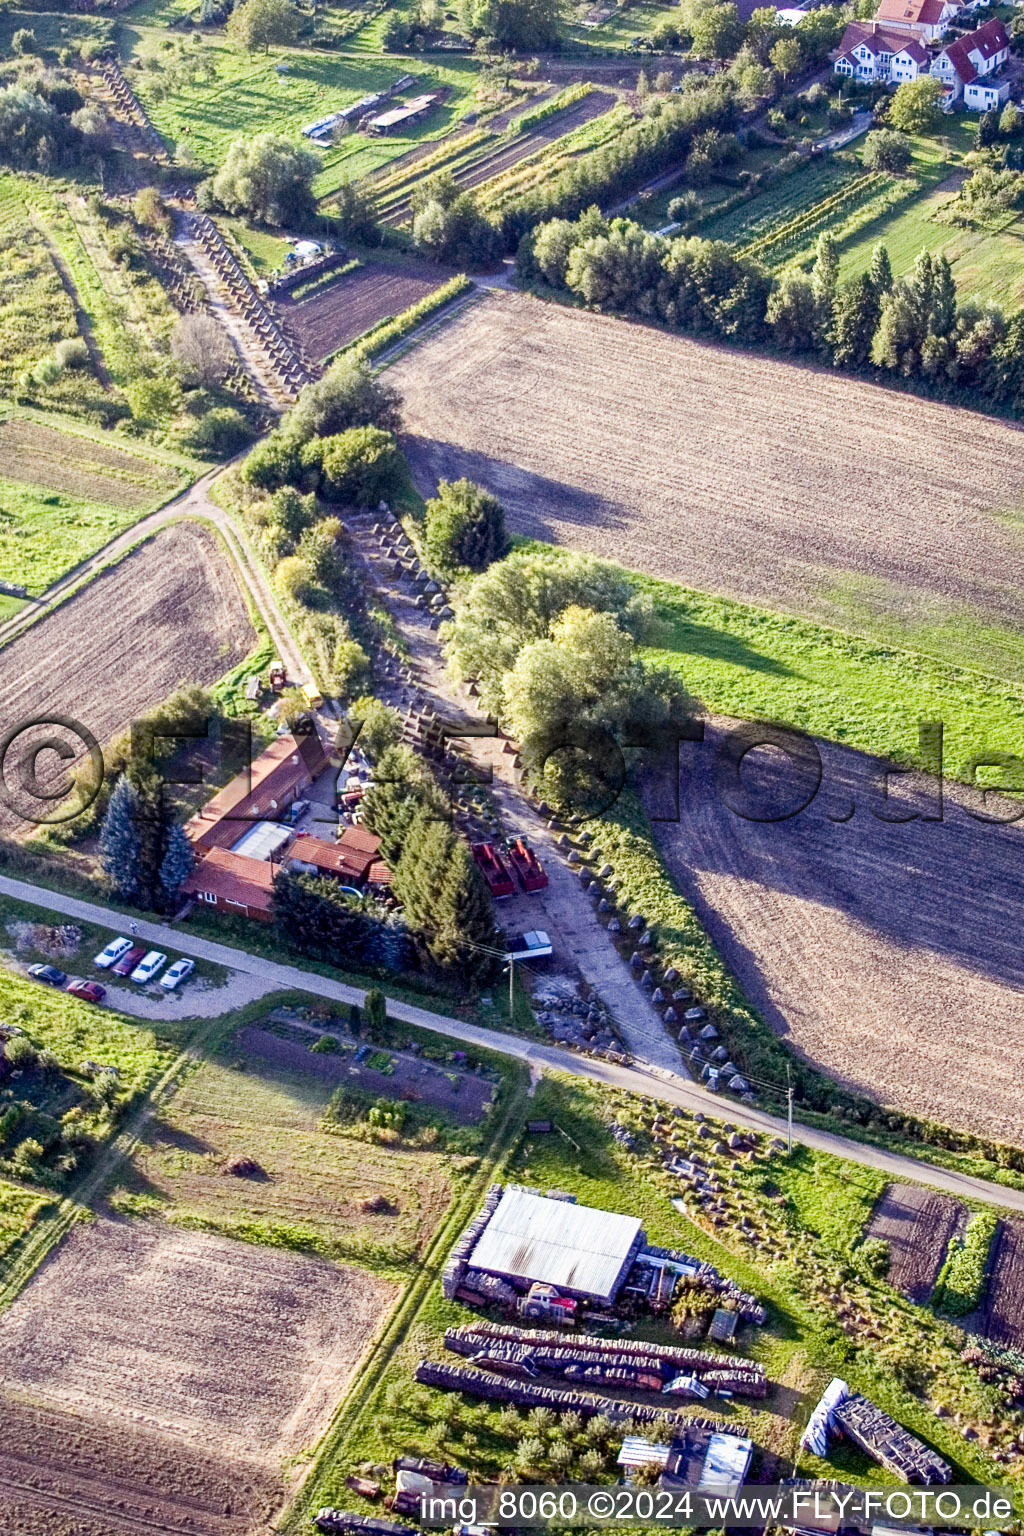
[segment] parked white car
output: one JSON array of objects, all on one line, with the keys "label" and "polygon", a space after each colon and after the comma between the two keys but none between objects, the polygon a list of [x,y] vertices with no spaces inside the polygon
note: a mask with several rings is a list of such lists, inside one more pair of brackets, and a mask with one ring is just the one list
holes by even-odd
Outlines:
[{"label": "parked white car", "polygon": [[137,983],[144,984],[153,980],[166,962],[167,956],[162,952],[154,950],[147,952],[139,963],[131,973],[130,979]]},{"label": "parked white car", "polygon": [[122,958],[132,947],[132,939],[120,936],[110,942],[94,959],[93,964],[99,968],[109,968]]},{"label": "parked white car", "polygon": [[195,967],[195,962],[189,958],[182,958],[173,963],[160,980],[160,986],[169,991],[173,990],[193,972]]}]

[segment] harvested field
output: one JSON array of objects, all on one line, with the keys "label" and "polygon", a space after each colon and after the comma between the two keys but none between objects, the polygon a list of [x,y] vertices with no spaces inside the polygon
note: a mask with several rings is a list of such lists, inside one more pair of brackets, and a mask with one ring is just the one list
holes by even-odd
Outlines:
[{"label": "harvested field", "polygon": [[82,435],[65,433],[40,423],[21,418],[10,418],[0,421],[0,479],[41,486],[51,490],[68,493],[83,500],[109,503],[125,509],[148,508],[171,496],[181,483],[183,476],[171,466],[111,444],[101,443]]},{"label": "harvested field", "polygon": [[41,1406],[12,1391],[0,1390],[5,1435],[0,1442],[0,1524],[5,1536],[117,1536],[152,1536],[153,1531],[194,1536],[237,1536],[264,1529],[283,1492],[279,1473],[245,1458],[209,1448],[197,1448],[138,1423],[130,1425],[89,1413]]},{"label": "harvested field", "polygon": [[924,1304],[930,1298],[950,1240],[962,1214],[966,1215],[966,1208],[951,1198],[915,1185],[895,1184],[887,1187],[878,1203],[864,1235],[884,1241],[890,1246],[891,1260],[888,1278],[893,1285],[915,1303]]},{"label": "harvested field", "polygon": [[713,761],[725,727],[709,723],[706,743],[687,747],[677,823],[656,823],[660,846],[678,887],[691,899],[724,960],[769,1025],[807,1057],[850,1086],[920,1115],[1017,1145],[1023,1144],[1018,1089],[1024,1067],[1024,961],[1018,937],[1024,882],[1021,827],[986,825],[963,813],[968,794],[947,784],[943,820],[893,822],[876,814],[936,813],[934,794],[926,784],[890,782],[890,802],[883,806],[877,761],[834,744],[820,744],[822,785],[807,809],[784,820],[749,819],[792,812],[813,790],[813,783],[775,748],[756,748],[743,761],[744,796],[730,810],[714,779]]},{"label": "harvested field", "polygon": [[827,372],[716,347],[518,294],[494,292],[399,360],[388,375],[404,396],[407,441],[419,490],[432,495],[439,479],[468,475],[502,497],[514,532],[585,550],[687,585],[843,623],[831,591],[853,573],[887,586],[887,602],[899,615],[934,603],[975,610],[987,621],[1024,622],[1024,544],[1012,515],[1024,492],[1024,440],[1018,427]]},{"label": "harvested field", "polygon": [[374,263],[357,270],[305,301],[292,302],[283,297],[275,301],[285,323],[311,357],[321,360],[354,340],[382,320],[397,315],[436,289],[446,277],[435,268],[420,268]]},{"label": "harvested field", "polygon": [[[12,642],[4,650],[4,681],[0,694],[0,712],[11,723],[47,715],[69,715],[86,726],[100,743],[106,742],[134,718],[170,694],[181,682],[212,684],[246,657],[255,639],[246,606],[225,554],[211,532],[193,522],[182,522],[165,529]],[[18,766],[40,741],[54,736],[51,728],[37,727],[21,733],[3,761],[7,785],[19,784]],[[60,733],[76,754],[74,761],[61,762],[53,752],[40,759],[39,774],[44,783],[60,784],[87,755],[76,735]],[[0,808],[0,827],[19,828],[39,811],[39,799],[12,797],[13,806]]]},{"label": "harvested field", "polygon": [[[223,1233],[271,1238],[273,1227],[287,1224],[293,1235],[300,1227],[308,1244],[329,1257],[382,1262],[408,1261],[421,1253],[448,1205],[451,1191],[443,1154],[378,1146],[320,1130],[320,1122],[338,1078],[337,1058],[316,1054],[259,1029],[245,1028],[218,1060],[204,1063],[149,1128],[127,1185],[161,1201],[170,1216],[196,1216]],[[225,1171],[231,1159],[253,1160],[259,1170],[241,1178]],[[321,1071],[322,1063],[335,1063],[334,1075]],[[381,1201],[380,1211],[363,1208]]]},{"label": "harvested field", "polygon": [[[279,1485],[280,1462],[316,1441],[376,1326],[395,1295],[394,1287],[369,1275],[314,1259],[151,1225],[100,1220],[74,1229],[0,1322],[0,1354],[5,1432],[0,1464],[16,1486],[2,1495],[15,1504],[59,1495],[110,1518],[97,1529],[119,1531],[158,1517],[158,1529],[228,1535],[262,1526]],[[10,1434],[11,1415],[25,1420],[25,1437]]]},{"label": "harvested field", "polygon": [[987,1293],[982,1332],[998,1344],[1024,1350],[1024,1223],[1017,1221],[1004,1221],[1001,1226]]}]

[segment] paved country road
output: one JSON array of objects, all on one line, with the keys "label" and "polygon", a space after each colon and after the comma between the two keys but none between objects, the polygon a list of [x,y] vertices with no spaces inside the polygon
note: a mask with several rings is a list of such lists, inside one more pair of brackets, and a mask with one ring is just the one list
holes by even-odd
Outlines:
[{"label": "paved country road", "polygon": [[[576,1054],[501,1031],[486,1029],[389,998],[388,1013],[393,1018],[460,1041],[523,1060],[534,1070],[545,1067],[657,1099],[694,1111],[699,1110],[772,1135],[785,1135],[785,1120],[723,1099],[665,1070],[638,1065],[624,1066]],[[336,1002],[362,1004],[366,991],[293,965],[280,963],[192,934],[180,927],[133,919],[110,908],[0,875],[0,893],[52,912],[122,932],[135,920],[140,940],[257,977],[282,990],[298,990]],[[893,1178],[917,1182],[958,1197],[984,1201],[1018,1212],[1024,1212],[1024,1192],[952,1171],[796,1123],[793,1137],[801,1144],[880,1171]]]}]

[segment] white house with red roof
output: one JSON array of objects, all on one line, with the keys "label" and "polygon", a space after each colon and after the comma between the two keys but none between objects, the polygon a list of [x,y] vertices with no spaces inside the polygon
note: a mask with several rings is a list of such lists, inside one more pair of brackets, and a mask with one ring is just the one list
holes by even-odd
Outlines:
[{"label": "white house with red roof", "polygon": [[868,83],[880,82],[895,85],[916,79],[920,73],[927,73],[930,62],[929,52],[918,39],[882,26],[874,21],[855,21],[847,25],[833,69],[837,74]]},{"label": "white house with red roof", "polygon": [[1001,20],[993,18],[973,32],[950,43],[941,49],[932,62],[929,73],[945,87],[943,105],[947,106],[963,98],[966,106],[973,110],[983,110],[1009,98],[1009,82],[989,79],[1008,59],[1010,48],[1010,39]]},{"label": "white house with red roof", "polygon": [[960,9],[960,4],[955,0],[880,0],[874,19],[886,28],[909,33],[924,42],[934,41],[942,37]]}]

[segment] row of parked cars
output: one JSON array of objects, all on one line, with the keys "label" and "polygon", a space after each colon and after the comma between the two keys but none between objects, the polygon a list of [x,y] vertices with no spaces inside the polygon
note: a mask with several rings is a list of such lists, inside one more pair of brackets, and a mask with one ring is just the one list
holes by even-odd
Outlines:
[{"label": "row of parked cars", "polygon": [[[167,961],[166,953],[133,944],[130,938],[119,936],[110,942],[94,959],[93,964],[100,969],[108,969],[115,975],[126,977],[137,983],[146,984],[157,978]],[[103,1002],[107,990],[97,982],[72,977],[52,964],[36,964],[29,967],[28,975],[39,982],[64,989],[70,994],[94,1003]],[[160,977],[159,985],[168,992],[175,990],[195,969],[195,962],[188,958],[179,958]]]},{"label": "row of parked cars", "polygon": [[[134,945],[131,939],[120,936],[110,942],[101,953],[94,958],[94,965],[102,969],[109,968],[112,974],[129,977],[134,982],[144,984],[151,982],[157,977],[167,962],[167,955],[157,950],[148,950],[143,946]],[[196,963],[188,958],[181,958],[172,964],[160,979],[160,986],[168,991],[172,991],[193,972]]]}]

